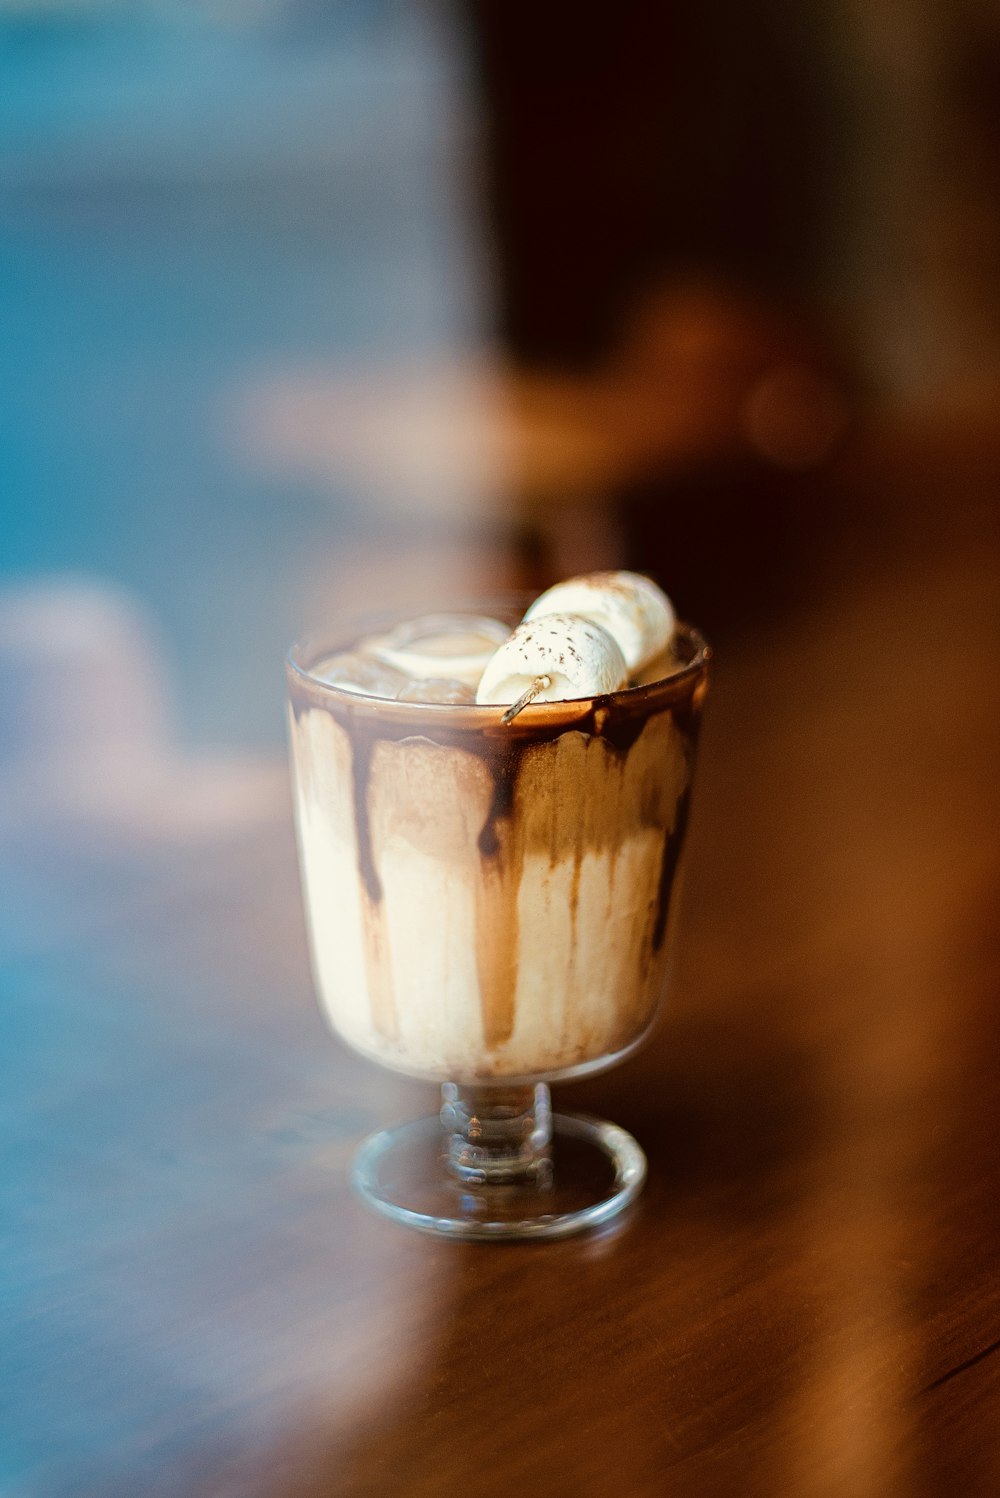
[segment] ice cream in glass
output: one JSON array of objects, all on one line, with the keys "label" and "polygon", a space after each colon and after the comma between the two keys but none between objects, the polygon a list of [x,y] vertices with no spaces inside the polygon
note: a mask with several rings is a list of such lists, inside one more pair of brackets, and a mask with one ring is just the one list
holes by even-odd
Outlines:
[{"label": "ice cream in glass", "polygon": [[297,822],[310,941],[318,994],[332,1026],[347,1044],[379,1064],[443,1084],[441,1116],[377,1133],[361,1147],[354,1182],[376,1208],[413,1226],[466,1238],[562,1235],[609,1220],[641,1189],[646,1164],[637,1142],[612,1124],[551,1111],[547,1084],[593,1073],[622,1059],[640,1042],[653,1019],[663,986],[670,904],[687,818],[697,730],[706,687],[707,647],[697,631],[677,623],[666,595],[646,577],[619,571],[566,580],[531,602],[517,597],[432,615],[372,620],[297,644],[288,663]]}]

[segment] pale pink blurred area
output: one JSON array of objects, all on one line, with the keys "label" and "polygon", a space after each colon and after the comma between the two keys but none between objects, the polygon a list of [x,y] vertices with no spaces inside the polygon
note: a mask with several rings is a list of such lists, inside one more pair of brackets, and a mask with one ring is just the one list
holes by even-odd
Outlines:
[{"label": "pale pink blurred area", "polygon": [[820,468],[836,456],[850,428],[856,402],[841,371],[832,367],[829,356],[774,305],[744,295],[721,279],[667,278],[635,301],[605,359],[590,369],[532,365],[515,360],[499,346],[457,351],[449,358],[317,367],[252,378],[232,393],[227,420],[230,440],[243,459],[286,479],[308,480],[332,497],[348,489],[365,521],[509,538],[519,527],[533,527],[548,550],[551,571],[583,526],[595,531],[594,566],[616,559],[615,500],[625,489],[726,462],[803,471]]},{"label": "pale pink blurred area", "polygon": [[183,749],[175,740],[174,705],[165,650],[146,608],[134,595],[108,584],[77,577],[50,576],[0,589],[0,832],[7,840],[62,837],[108,844],[204,842],[280,813],[285,804],[284,767],[280,755]]}]

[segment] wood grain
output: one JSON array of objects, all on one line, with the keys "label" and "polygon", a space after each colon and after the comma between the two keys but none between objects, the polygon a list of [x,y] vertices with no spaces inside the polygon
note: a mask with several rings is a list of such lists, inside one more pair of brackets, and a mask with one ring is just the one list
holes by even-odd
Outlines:
[{"label": "wood grain", "polygon": [[650,1153],[651,1183],[631,1218],[601,1235],[548,1245],[458,1246],[415,1237],[364,1212],[345,1185],[351,1150],[370,1126],[433,1108],[433,1094],[354,1060],[322,1028],[307,972],[294,853],[284,804],[260,830],[216,847],[106,861],[102,883],[82,856],[75,882],[62,860],[63,909],[83,912],[6,965],[5,987],[25,1058],[7,1104],[20,1200],[15,1250],[21,1296],[11,1328],[15,1425],[25,1498],[64,1494],[260,1498],[480,1494],[874,1498],[997,1492],[1000,1341],[997,1238],[1000,1008],[997,671],[1000,546],[981,477],[1000,465],[884,443],[849,457],[839,479],[854,498],[878,491],[877,511],[826,531],[802,602],[749,628],[723,620],[692,821],[668,1001],[650,1044],[617,1072],[561,1092],[564,1100],[632,1128]]}]

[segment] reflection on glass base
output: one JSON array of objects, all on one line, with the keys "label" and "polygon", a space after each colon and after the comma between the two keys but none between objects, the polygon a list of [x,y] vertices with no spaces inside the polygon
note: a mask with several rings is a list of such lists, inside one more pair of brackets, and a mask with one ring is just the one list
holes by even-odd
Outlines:
[{"label": "reflection on glass base", "polygon": [[389,1218],[425,1232],[466,1240],[559,1238],[600,1226],[618,1215],[638,1196],[646,1177],[646,1158],[635,1138],[617,1126],[580,1114],[551,1115],[551,1140],[543,1154],[521,1177],[496,1183],[479,1181],[465,1168],[455,1166],[455,1149],[439,1118],[427,1118],[373,1134],[361,1146],[354,1160],[353,1185],[370,1206]]}]

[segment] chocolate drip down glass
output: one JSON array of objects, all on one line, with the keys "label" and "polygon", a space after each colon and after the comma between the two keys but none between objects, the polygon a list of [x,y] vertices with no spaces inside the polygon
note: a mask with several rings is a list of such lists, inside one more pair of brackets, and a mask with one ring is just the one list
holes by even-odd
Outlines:
[{"label": "chocolate drip down glass", "polygon": [[[639,1045],[654,1016],[663,983],[669,907],[685,830],[698,725],[707,683],[708,648],[696,630],[679,627],[672,670],[663,680],[594,698],[532,704],[506,725],[502,706],[427,704],[362,696],[322,681],[322,663],[401,619],[385,617],[294,646],[288,665],[297,825],[313,966],[320,1000],[332,1027],[348,1045],[382,1066],[443,1084],[440,1116],[376,1133],[363,1144],[354,1163],[354,1184],[377,1210],[417,1228],[463,1238],[561,1236],[609,1220],[639,1194],[645,1175],[643,1151],[622,1128],[578,1115],[552,1115],[548,1084],[589,1075],[615,1064]],[[527,600],[509,597],[482,610],[514,626]]]}]

